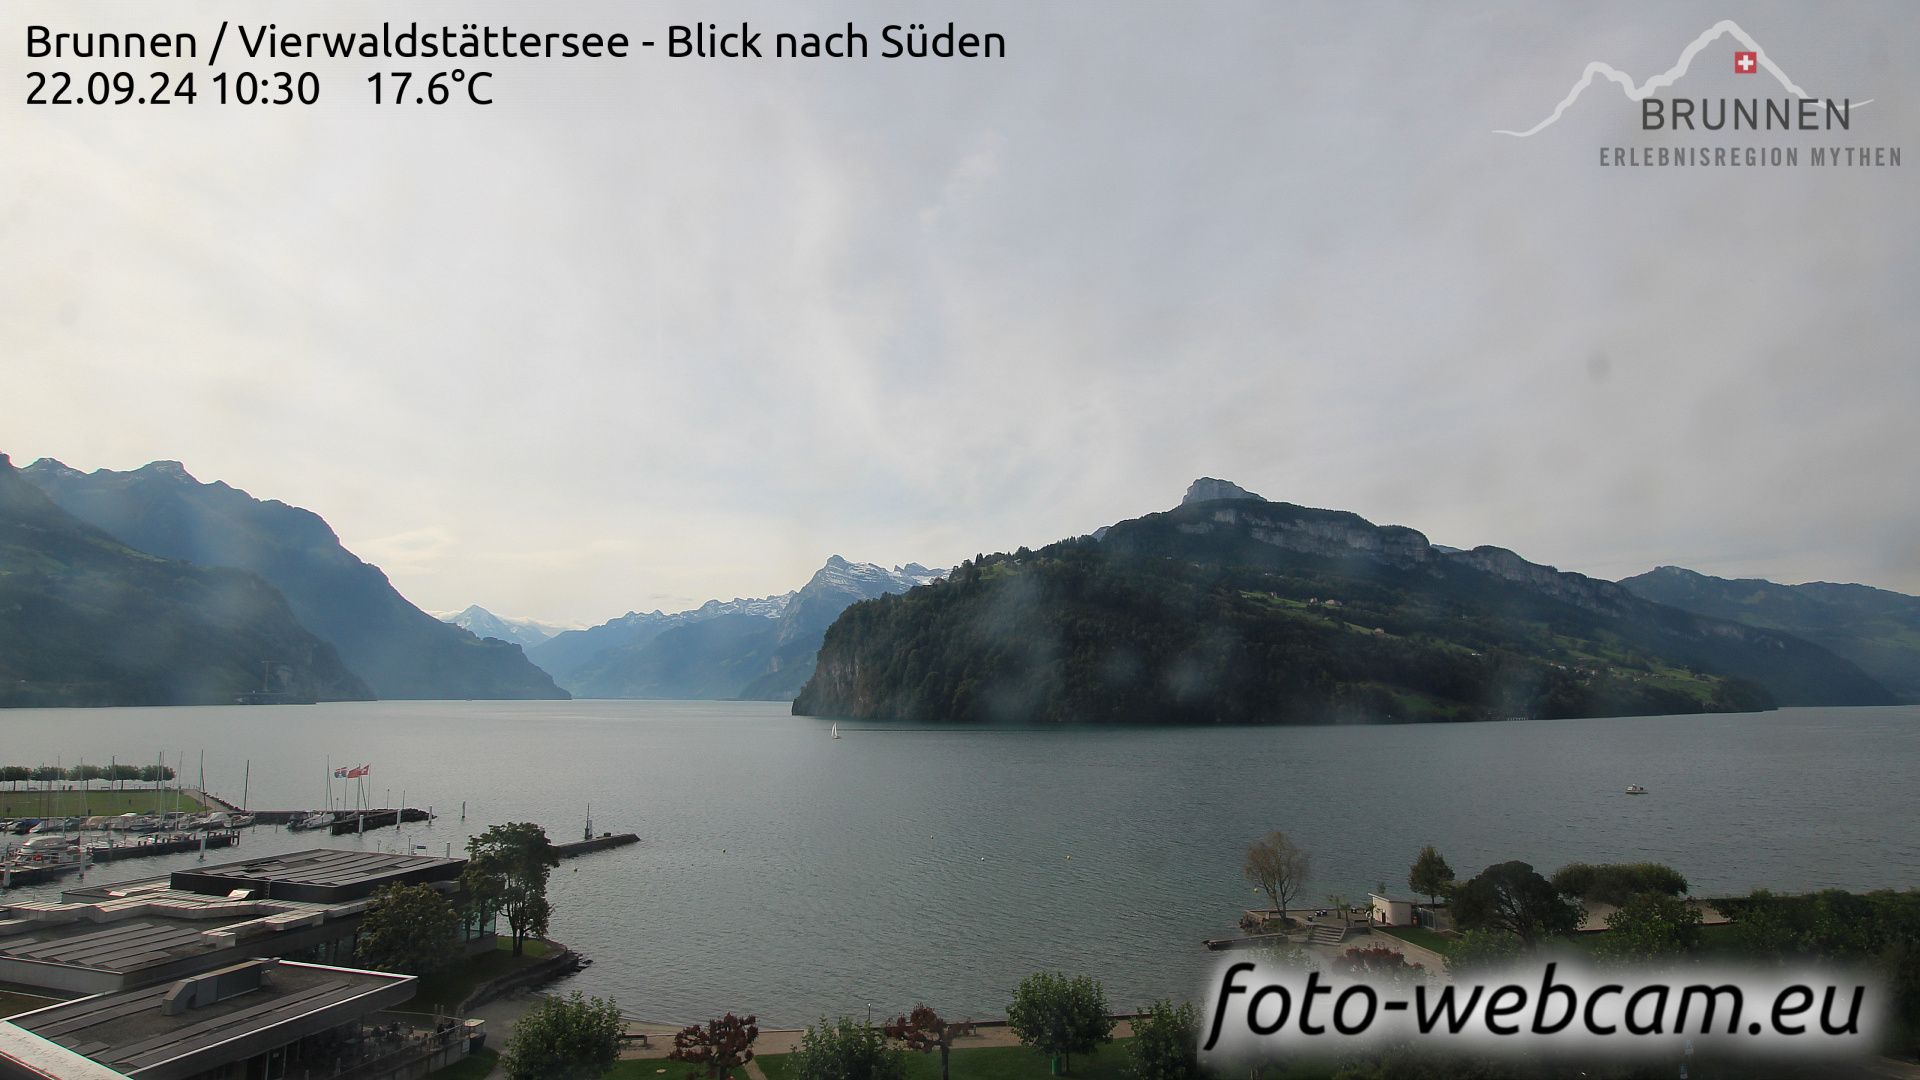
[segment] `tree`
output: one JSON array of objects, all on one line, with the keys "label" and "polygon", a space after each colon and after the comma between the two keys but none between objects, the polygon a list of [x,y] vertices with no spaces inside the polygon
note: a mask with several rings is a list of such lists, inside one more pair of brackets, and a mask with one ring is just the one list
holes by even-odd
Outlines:
[{"label": "tree", "polygon": [[1469,973],[1505,968],[1525,955],[1527,949],[1518,937],[1504,930],[1468,930],[1459,936],[1445,958],[1447,970],[1453,976]]},{"label": "tree", "polygon": [[1652,893],[1643,893],[1632,898],[1607,918],[1609,932],[1599,937],[1598,952],[1607,957],[1625,960],[1650,960],[1683,954],[1697,947],[1701,940],[1702,914],[1698,909],[1682,900]]},{"label": "tree", "polygon": [[1131,1073],[1138,1080],[1197,1080],[1201,1075],[1197,1054],[1199,1023],[1195,1007],[1189,1002],[1175,1007],[1169,999],[1153,1002],[1146,1013],[1133,1020],[1134,1037],[1128,1048],[1132,1061]]},{"label": "tree", "polygon": [[526,938],[545,934],[551,909],[545,895],[549,873],[559,862],[543,829],[534,823],[511,823],[489,827],[482,835],[468,841],[469,860],[460,880],[470,908],[483,914],[500,913],[508,919],[514,956],[522,955]]},{"label": "tree", "polygon": [[1070,979],[1062,974],[1043,972],[1029,976],[1018,985],[1008,1009],[1007,1025],[1019,1038],[1021,1043],[1049,1056],[1063,1057],[1063,1073],[1069,1071],[1073,1052],[1090,1053],[1111,1040],[1114,1023],[1102,985],[1086,975]]},{"label": "tree", "polygon": [[369,967],[420,976],[438,969],[452,959],[460,918],[453,905],[430,885],[389,885],[375,893],[358,929],[357,953]]},{"label": "tree", "polygon": [[907,1048],[916,1052],[926,1053],[939,1049],[941,1065],[941,1080],[949,1080],[950,1074],[949,1064],[956,1026],[947,1021],[925,1004],[918,1004],[909,1015],[897,1017],[885,1025],[885,1033],[888,1038],[904,1042]]},{"label": "tree", "polygon": [[1318,963],[1313,953],[1301,945],[1294,943],[1285,936],[1276,934],[1269,936],[1252,950],[1253,958],[1261,965],[1277,969],[1304,972],[1317,970]]},{"label": "tree", "polygon": [[1285,919],[1290,900],[1296,896],[1310,876],[1311,855],[1297,847],[1283,832],[1275,831],[1249,847],[1243,872],[1247,879],[1267,894],[1273,906]]},{"label": "tree", "polygon": [[1406,985],[1426,980],[1423,964],[1408,962],[1403,953],[1383,946],[1374,946],[1366,948],[1351,947],[1332,963],[1333,971],[1356,980],[1381,985]]},{"label": "tree", "polygon": [[759,1033],[756,1016],[739,1017],[729,1012],[724,1017],[711,1021],[706,1025],[690,1025],[674,1035],[674,1048],[668,1055],[669,1060],[684,1062],[697,1066],[690,1076],[724,1080],[735,1070],[741,1070],[755,1056],[751,1046]]},{"label": "tree", "polygon": [[616,1003],[596,997],[584,998],[577,990],[565,999],[550,997],[541,1000],[515,1024],[506,1049],[505,1062],[509,1080],[595,1080],[614,1066],[624,1025]]},{"label": "tree", "polygon": [[888,1045],[886,1034],[868,1024],[842,1017],[832,1021],[822,1018],[818,1025],[808,1027],[803,1034],[799,1046],[787,1063],[786,1075],[792,1080],[905,1080],[905,1052]]},{"label": "tree", "polygon": [[1429,845],[1423,848],[1410,869],[1408,880],[1409,887],[1417,894],[1427,895],[1432,903],[1437,904],[1439,896],[1448,892],[1452,887],[1456,874],[1434,847]]},{"label": "tree", "polygon": [[1513,934],[1530,950],[1544,937],[1572,934],[1585,915],[1579,905],[1567,899],[1528,864],[1517,860],[1491,866],[1456,890],[1453,900],[1453,914],[1460,928],[1501,930]]},{"label": "tree", "polygon": [[1554,887],[1568,897],[1592,903],[1602,903],[1619,906],[1640,895],[1678,896],[1687,892],[1690,884],[1679,872],[1662,864],[1652,863],[1592,865],[1574,862],[1556,871],[1551,880]]}]

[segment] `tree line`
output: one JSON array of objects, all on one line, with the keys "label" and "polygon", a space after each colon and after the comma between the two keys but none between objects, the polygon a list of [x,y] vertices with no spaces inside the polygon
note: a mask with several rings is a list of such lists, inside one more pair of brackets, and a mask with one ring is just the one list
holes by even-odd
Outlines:
[{"label": "tree line", "polygon": [[40,783],[50,785],[63,782],[87,784],[98,780],[117,783],[132,782],[158,784],[174,780],[177,774],[173,767],[155,764],[135,765],[114,763],[107,765],[84,764],[68,767],[53,765],[0,765],[0,783],[11,783],[17,790],[20,783]]}]

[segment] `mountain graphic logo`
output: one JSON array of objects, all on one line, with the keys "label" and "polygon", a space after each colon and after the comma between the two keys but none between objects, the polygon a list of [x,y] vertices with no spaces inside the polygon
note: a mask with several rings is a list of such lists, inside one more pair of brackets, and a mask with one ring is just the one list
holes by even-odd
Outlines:
[{"label": "mountain graphic logo", "polygon": [[[1565,96],[1544,119],[1524,130],[1495,129],[1495,134],[1519,138],[1531,137],[1555,123],[1599,77],[1619,86],[1630,101],[1638,102],[1674,85],[1685,74],[1700,54],[1723,37],[1731,37],[1743,48],[1734,53],[1734,69],[1737,74],[1753,74],[1763,71],[1770,75],[1788,92],[1798,98],[1807,99],[1813,97],[1789,77],[1748,33],[1732,20],[1722,20],[1707,29],[1686,46],[1672,67],[1639,83],[1626,73],[1602,61],[1590,62]],[[1851,103],[1854,109],[1871,102],[1870,100]]]}]

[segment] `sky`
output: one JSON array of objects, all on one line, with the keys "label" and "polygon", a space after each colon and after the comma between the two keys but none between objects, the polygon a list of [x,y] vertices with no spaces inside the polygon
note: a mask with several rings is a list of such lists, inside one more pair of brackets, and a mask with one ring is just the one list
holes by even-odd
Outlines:
[{"label": "sky", "polygon": [[[364,30],[388,19],[487,21],[653,37],[700,18],[775,32],[879,27],[911,18],[1006,36],[1007,57],[989,60],[697,60],[641,49],[627,61],[493,61],[492,107],[373,106],[366,76],[399,61],[236,61],[233,40],[192,106],[29,106],[20,91],[32,70],[119,70],[121,62],[26,60],[23,28],[194,31],[203,59],[221,19],[253,20],[261,9],[231,1],[9,0],[0,24],[0,294],[0,452],[92,470],[177,458],[195,475],[312,509],[423,609],[487,608],[567,624],[794,589],[828,557],[934,565],[1074,535],[1175,504],[1195,476],[1227,477],[1272,499],[1351,510],[1455,546],[1497,543],[1538,561],[1611,579],[1670,563],[1728,576],[1854,581],[1920,594],[1919,470],[1920,211],[1911,156],[1900,168],[1601,168],[1601,147],[1920,147],[1920,8],[1910,3],[1474,3],[975,3],[283,2],[270,13],[281,29]],[[1848,131],[1648,134],[1620,87],[1597,81],[1553,125],[1526,139],[1494,134],[1542,120],[1596,59],[1644,81],[1729,17],[1809,94],[1865,100]],[[213,73],[292,67],[321,76],[321,104],[287,108],[212,104]],[[1733,74],[1734,39],[1720,38],[1668,94],[1781,98],[1772,76]]]}]

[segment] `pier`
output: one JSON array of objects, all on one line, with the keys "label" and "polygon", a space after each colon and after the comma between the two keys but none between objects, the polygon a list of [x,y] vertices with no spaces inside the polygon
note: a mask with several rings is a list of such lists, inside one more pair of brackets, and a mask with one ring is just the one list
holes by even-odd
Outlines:
[{"label": "pier", "polygon": [[429,812],[415,808],[404,808],[399,810],[387,809],[345,812],[339,812],[331,829],[331,835],[347,835],[385,827],[394,827],[402,821],[409,822],[432,821],[432,816]]},{"label": "pier", "polygon": [[[305,819],[315,814],[333,814],[336,834],[355,832],[356,828],[339,829],[339,825],[344,822],[350,825],[363,814],[367,819],[367,828],[394,826],[394,814],[399,813],[405,822],[422,822],[432,820],[434,816],[427,810],[411,807],[396,810],[392,808],[361,810],[260,810],[248,811],[256,825],[284,825]],[[380,819],[379,825],[374,824],[376,817]]]},{"label": "pier", "polygon": [[204,849],[210,850],[232,846],[238,842],[238,831],[230,830],[208,830],[203,833],[154,837],[111,846],[97,845],[87,848],[87,856],[94,862],[110,862],[128,859],[196,851]]},{"label": "pier", "polygon": [[636,834],[630,833],[615,834],[605,833],[599,837],[552,845],[552,849],[557,858],[566,859],[638,843],[640,838]]},{"label": "pier", "polygon": [[80,862],[62,862],[28,863],[0,863],[0,890],[37,884],[55,879],[81,869]]}]

